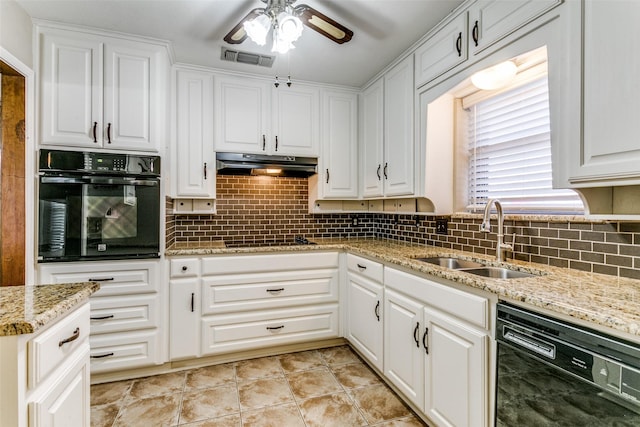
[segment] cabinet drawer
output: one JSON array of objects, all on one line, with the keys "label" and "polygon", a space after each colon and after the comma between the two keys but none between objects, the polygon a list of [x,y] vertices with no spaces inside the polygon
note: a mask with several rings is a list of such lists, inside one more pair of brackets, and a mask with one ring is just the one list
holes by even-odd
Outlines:
[{"label": "cabinet drawer", "polygon": [[386,287],[390,287],[436,308],[484,329],[489,328],[489,303],[487,298],[470,293],[414,275],[389,268],[384,268],[384,282]]},{"label": "cabinet drawer", "polygon": [[142,329],[157,327],[159,322],[159,298],[157,294],[144,294],[140,295],[109,297],[92,298],[90,320],[92,335],[104,333]]},{"label": "cabinet drawer", "polygon": [[120,262],[104,262],[100,263],[68,263],[53,265],[40,266],[40,284],[84,282],[93,281],[100,283],[101,289],[92,296],[122,295],[157,292],[160,285],[158,270],[160,262],[134,262],[130,263]]},{"label": "cabinet drawer", "polygon": [[338,337],[338,304],[324,306],[282,310],[278,310],[238,315],[231,314],[205,317],[202,321],[202,355],[215,354],[240,350],[246,350],[280,344],[286,344],[334,337]]},{"label": "cabinet drawer", "polygon": [[91,372],[96,373],[133,368],[162,363],[159,344],[160,338],[158,329],[144,331],[134,332],[121,332],[117,333],[96,335],[90,337],[90,348]]},{"label": "cabinet drawer", "polygon": [[359,274],[370,279],[381,283],[383,280],[383,265],[375,261],[369,260],[365,258],[350,254],[347,254],[347,265],[349,270]]},{"label": "cabinet drawer", "polygon": [[28,379],[29,387],[33,388],[39,383],[72,353],[83,345],[89,336],[89,304],[85,304],[28,342]]},{"label": "cabinet drawer", "polygon": [[202,259],[202,275],[245,273],[256,273],[282,271],[311,269],[322,268],[338,268],[338,252],[313,252],[311,253],[268,254],[250,255],[220,256],[207,257]]},{"label": "cabinet drawer", "polygon": [[239,274],[223,276],[205,277],[202,284],[202,314],[213,314],[234,311],[245,311],[255,309],[275,308],[289,306],[330,302],[338,302],[338,268],[303,271],[296,271],[256,274]]},{"label": "cabinet drawer", "polygon": [[170,278],[191,277],[196,277],[199,273],[199,259],[195,258],[186,258],[182,259],[178,258],[179,259],[170,259]]}]

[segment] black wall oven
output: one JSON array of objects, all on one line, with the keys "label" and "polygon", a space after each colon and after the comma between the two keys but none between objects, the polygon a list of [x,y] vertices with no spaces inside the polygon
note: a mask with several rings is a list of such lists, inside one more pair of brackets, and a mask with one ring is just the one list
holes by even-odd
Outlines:
[{"label": "black wall oven", "polygon": [[160,158],[156,156],[143,156],[126,154],[41,150],[39,157],[38,262],[142,258],[159,258],[160,216]]},{"label": "black wall oven", "polygon": [[610,427],[640,426],[640,345],[500,302],[497,310],[496,337],[498,344],[496,399],[496,426],[505,427],[579,426]]}]

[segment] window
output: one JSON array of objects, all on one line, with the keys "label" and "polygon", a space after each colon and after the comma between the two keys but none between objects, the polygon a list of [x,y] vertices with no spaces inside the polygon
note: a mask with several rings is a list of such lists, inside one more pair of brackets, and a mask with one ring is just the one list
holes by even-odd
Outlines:
[{"label": "window", "polygon": [[482,209],[490,198],[498,198],[506,210],[536,213],[583,213],[582,201],[576,193],[571,190],[552,189],[549,106],[547,77],[545,76],[480,101],[465,109],[467,122],[467,135],[469,160],[468,177],[468,209],[472,211]]}]

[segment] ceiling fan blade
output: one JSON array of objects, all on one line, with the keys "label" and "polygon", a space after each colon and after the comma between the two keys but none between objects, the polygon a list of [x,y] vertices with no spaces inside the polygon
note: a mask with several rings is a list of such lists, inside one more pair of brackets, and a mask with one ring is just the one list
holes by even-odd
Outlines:
[{"label": "ceiling fan blade", "polygon": [[233,29],[224,37],[224,41],[230,44],[240,44],[247,38],[247,34],[243,26],[244,22],[251,20],[264,13],[265,9],[263,8],[255,8],[248,13],[239,23],[235,25]]},{"label": "ceiling fan blade", "polygon": [[295,7],[295,10],[298,14],[303,24],[323,35],[340,44],[350,41],[354,32],[330,18],[307,5],[302,4]]}]

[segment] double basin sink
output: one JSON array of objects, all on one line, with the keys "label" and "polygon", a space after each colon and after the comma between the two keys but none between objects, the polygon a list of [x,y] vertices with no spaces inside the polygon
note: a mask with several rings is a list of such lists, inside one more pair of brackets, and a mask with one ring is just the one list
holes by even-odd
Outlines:
[{"label": "double basin sink", "polygon": [[537,276],[535,274],[514,270],[502,267],[498,267],[488,266],[479,262],[463,259],[451,257],[428,257],[426,258],[415,258],[415,260],[432,264],[454,270],[465,272],[483,277],[501,279],[510,279],[534,277]]}]

